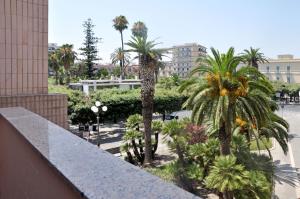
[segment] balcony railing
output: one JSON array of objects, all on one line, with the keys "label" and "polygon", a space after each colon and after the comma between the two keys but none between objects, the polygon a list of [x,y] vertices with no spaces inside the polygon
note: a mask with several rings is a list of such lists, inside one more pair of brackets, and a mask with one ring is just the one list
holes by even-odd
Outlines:
[{"label": "balcony railing", "polygon": [[33,199],[38,198],[83,198],[124,199],[159,198],[182,199],[197,198],[197,197],[171,184],[166,183],[157,177],[150,174],[112,155],[81,139],[62,128],[43,118],[23,108],[5,108],[0,110],[0,198],[10,199],[21,198],[29,198]]}]

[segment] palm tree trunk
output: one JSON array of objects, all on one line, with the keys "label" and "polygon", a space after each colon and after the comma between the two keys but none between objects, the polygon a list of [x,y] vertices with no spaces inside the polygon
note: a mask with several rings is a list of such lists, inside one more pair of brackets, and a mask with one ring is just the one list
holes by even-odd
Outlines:
[{"label": "palm tree trunk", "polygon": [[220,154],[223,155],[230,155],[230,147],[231,137],[230,135],[226,133],[225,124],[224,123],[220,129],[219,128],[219,133],[220,149]]},{"label": "palm tree trunk", "polygon": [[59,81],[58,83],[59,76],[58,71],[55,71],[55,84],[58,85]]},{"label": "palm tree trunk", "polygon": [[[226,155],[230,155],[230,148],[231,140],[231,136],[230,132],[226,132],[226,126],[224,122],[219,130],[219,134],[220,148],[220,154],[226,156]],[[226,199],[233,199],[233,193],[229,191],[224,191],[223,194],[223,198]]]},{"label": "palm tree trunk", "polygon": [[[124,61],[125,63],[124,59],[124,55],[122,59],[121,70],[121,79],[124,79]],[[124,32],[120,31],[121,37],[122,49],[123,54],[124,52],[124,46],[123,37],[123,33]]]},{"label": "palm tree trunk", "polygon": [[151,137],[151,133],[152,129],[151,128],[153,109],[153,103],[155,87],[154,86],[154,63],[145,63],[146,60],[141,60],[142,64],[142,68],[141,66],[143,80],[142,81],[141,95],[142,105],[142,111],[144,126],[145,148],[145,155],[144,166],[146,166],[152,163],[152,150]]}]

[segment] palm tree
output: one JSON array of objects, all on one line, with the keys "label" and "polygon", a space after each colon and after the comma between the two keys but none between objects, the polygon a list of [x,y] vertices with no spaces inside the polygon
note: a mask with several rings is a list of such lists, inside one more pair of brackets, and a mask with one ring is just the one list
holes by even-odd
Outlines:
[{"label": "palm tree", "polygon": [[147,37],[147,34],[148,30],[146,26],[143,22],[139,21],[137,22],[135,22],[131,30],[132,30],[132,32],[133,36],[138,37]]},{"label": "palm tree", "polygon": [[267,59],[264,55],[264,54],[259,51],[261,49],[257,48],[257,49],[250,47],[250,50],[245,49],[244,51],[245,52],[241,54],[242,60],[242,61],[250,66],[255,67],[257,70],[258,68],[258,64],[260,63],[264,63],[269,61]]},{"label": "palm tree", "polygon": [[155,83],[158,83],[158,79],[159,71],[160,69],[164,69],[165,67],[165,63],[163,61],[159,61],[156,66],[155,69]]},{"label": "palm tree", "polygon": [[206,177],[205,182],[207,187],[216,189],[220,192],[222,193],[224,199],[229,199],[233,198],[233,191],[236,190],[240,190],[247,186],[249,184],[250,174],[249,172],[245,170],[244,166],[237,164],[237,158],[231,155],[227,155],[229,156],[221,156],[217,157],[210,171],[208,176]]},{"label": "palm tree", "polygon": [[[258,130],[258,135],[262,138],[274,138],[279,144],[285,154],[288,152],[288,144],[287,146],[288,140],[288,135],[289,125],[285,120],[274,113],[271,113],[269,117],[270,117],[270,120],[263,124]],[[269,154],[271,154],[270,151]]]},{"label": "palm tree", "polygon": [[141,92],[142,108],[142,113],[144,125],[145,147],[145,158],[144,165],[151,164],[152,160],[151,151],[151,128],[153,109],[153,101],[155,89],[154,76],[154,71],[158,61],[159,57],[161,57],[161,51],[154,49],[157,44],[153,41],[147,41],[147,37],[132,37],[130,41],[126,45],[132,48],[128,52],[134,52],[139,54],[140,66],[143,79],[142,84]]},{"label": "palm tree", "polygon": [[261,122],[269,120],[268,116],[271,111],[269,104],[270,98],[272,91],[272,87],[262,74],[252,67],[244,67],[238,70],[237,67],[240,63],[240,58],[235,56],[234,55],[234,49],[230,48],[226,54],[221,54],[213,48],[211,49],[214,56],[209,56],[203,61],[204,65],[201,65],[192,71],[192,75],[196,73],[205,73],[206,77],[203,79],[192,78],[188,81],[182,84],[180,91],[188,90],[193,92],[184,105],[185,106],[192,109],[192,120],[199,124],[203,124],[210,120],[220,142],[220,150],[222,155],[230,155],[230,145],[232,132],[236,125],[239,125],[242,129],[245,125],[258,127]]},{"label": "palm tree", "polygon": [[[132,29],[131,28],[132,34],[135,37],[140,37],[147,38],[148,29],[145,24],[146,23],[140,22],[142,21],[138,21],[134,23]],[[141,75],[139,70],[139,79],[141,79]],[[138,63],[140,67],[140,60],[138,60]],[[140,57],[139,54],[138,57]]]},{"label": "palm tree", "polygon": [[[221,54],[213,48],[211,49],[213,56],[209,56],[204,59],[203,64],[192,71],[191,75],[198,73],[203,73],[207,75],[203,78],[193,77],[189,80],[183,83],[180,89],[181,92],[185,90],[191,94],[183,106],[192,109],[192,120],[198,124],[206,124],[210,122],[211,126],[208,130],[211,134],[219,139],[220,143],[220,154],[224,156],[231,155],[231,151],[230,147],[232,138],[233,130],[237,128],[250,130],[252,136],[258,136],[258,129],[271,120],[272,111],[270,95],[274,92],[270,83],[255,67],[244,67],[237,69],[241,61],[240,57],[234,56],[234,49],[230,48],[226,54]],[[228,194],[225,189],[224,195]]]},{"label": "palm tree", "polygon": [[124,51],[120,48],[118,48],[111,54],[111,58],[112,64],[115,64],[120,63],[120,67],[122,65],[122,61],[124,61],[123,68],[125,72],[125,68],[129,65],[130,61],[130,55],[129,53]]},{"label": "palm tree", "polygon": [[54,53],[49,54],[48,59],[49,67],[53,69],[55,73],[55,82],[56,86],[58,84],[59,72],[60,65],[59,63],[59,59],[57,53],[54,52]]},{"label": "palm tree", "polygon": [[[114,22],[113,26],[116,30],[120,32],[121,38],[122,51],[124,51],[123,33],[124,30],[128,28],[128,22],[125,16],[121,15],[119,16],[118,16],[113,19],[113,24]],[[124,76],[123,71],[124,70],[123,66],[124,68],[124,56],[123,59],[121,63],[122,63],[120,67],[121,67],[121,77],[123,80]]]},{"label": "palm tree", "polygon": [[73,45],[69,44],[63,44],[58,50],[58,55],[61,63],[64,67],[65,70],[67,74],[67,83],[71,82],[70,81],[70,69],[71,65],[73,65],[76,58],[76,54],[73,50]]}]

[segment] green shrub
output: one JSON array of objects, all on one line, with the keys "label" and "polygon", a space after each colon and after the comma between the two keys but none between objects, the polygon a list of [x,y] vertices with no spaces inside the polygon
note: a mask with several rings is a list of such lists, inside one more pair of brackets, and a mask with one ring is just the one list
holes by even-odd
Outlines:
[{"label": "green shrub", "polygon": [[[95,117],[86,115],[90,113],[94,115],[89,109],[97,100],[101,102],[108,107],[108,111],[106,113],[102,113],[102,115],[105,119],[110,120],[115,122],[119,119],[124,119],[128,117],[133,114],[142,114],[142,103],[140,99],[140,89],[125,90],[114,88],[112,89],[105,89],[101,90],[91,93],[89,97],[85,97],[80,91],[72,91],[68,96],[68,111],[71,120],[74,124],[91,119],[91,122],[95,122]],[[186,99],[186,96],[181,95],[175,90],[157,89],[155,94],[154,101],[154,112],[163,113],[168,112],[172,112],[181,110],[181,106]]]}]

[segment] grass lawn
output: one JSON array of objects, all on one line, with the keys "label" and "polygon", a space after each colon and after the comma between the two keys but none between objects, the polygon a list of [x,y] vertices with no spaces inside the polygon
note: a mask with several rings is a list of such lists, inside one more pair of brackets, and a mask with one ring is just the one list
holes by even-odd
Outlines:
[{"label": "grass lawn", "polygon": [[55,79],[53,78],[48,78],[48,91],[49,93],[53,93],[68,94],[66,95],[70,94],[71,90],[72,89],[67,88],[67,86],[63,85],[55,85]]},{"label": "grass lawn", "polygon": [[[260,150],[266,150],[268,147],[269,149],[273,147],[272,139],[265,139],[265,138],[261,141],[260,139],[259,142]],[[256,140],[252,140],[250,146],[250,150],[253,151],[258,150],[258,148]],[[264,142],[265,144],[265,145],[263,144]]]},{"label": "grass lawn", "polygon": [[170,166],[171,165],[164,165],[159,167],[153,168],[146,168],[145,170],[154,175],[159,177],[165,181],[170,182],[174,182],[175,180],[174,175]]}]

